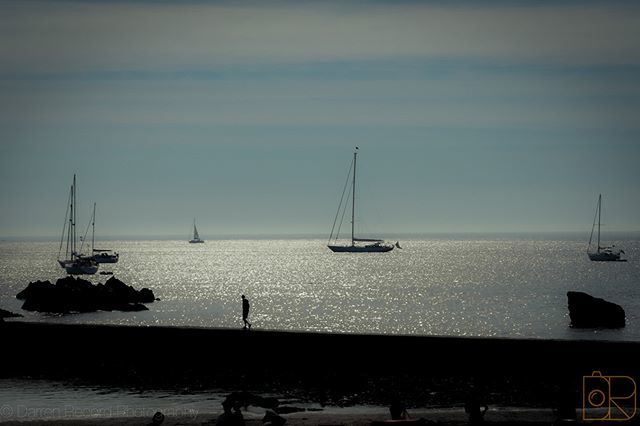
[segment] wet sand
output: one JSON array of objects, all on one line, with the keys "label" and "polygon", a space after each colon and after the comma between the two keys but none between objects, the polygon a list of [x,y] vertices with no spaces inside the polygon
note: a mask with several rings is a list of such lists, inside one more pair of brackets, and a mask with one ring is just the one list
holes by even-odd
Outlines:
[{"label": "wet sand", "polygon": [[[297,413],[283,416],[286,420],[286,424],[291,426],[336,425],[369,426],[372,422],[389,420],[388,411],[380,409],[354,410],[344,409],[344,413],[331,410],[327,412],[309,413]],[[553,421],[554,417],[551,410],[536,409],[508,409],[502,408],[494,411],[490,410],[485,419],[487,424],[501,424],[548,425]],[[151,423],[150,418],[130,417],[120,418],[86,419],[76,420],[62,419],[58,420],[21,422],[17,421],[0,423],[6,426],[18,426],[27,424],[31,426],[53,426],[72,425],[83,426],[88,425],[105,426],[109,425],[120,426],[134,426],[147,425]],[[411,419],[424,419],[426,424],[463,425],[468,424],[463,408],[446,410],[412,410]],[[206,413],[196,416],[166,417],[162,425],[167,426],[178,426],[215,425],[217,417],[215,413]],[[263,424],[261,415],[250,412],[244,412],[244,419],[247,426]]]}]

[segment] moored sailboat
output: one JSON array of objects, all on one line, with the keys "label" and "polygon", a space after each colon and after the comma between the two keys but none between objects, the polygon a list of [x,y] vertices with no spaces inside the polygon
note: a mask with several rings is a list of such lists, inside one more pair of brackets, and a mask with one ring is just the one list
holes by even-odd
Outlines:
[{"label": "moored sailboat", "polygon": [[[601,213],[602,197],[600,193],[598,201],[593,223],[587,251],[588,256],[591,261],[626,261],[626,259],[622,259],[620,255],[625,254],[623,250],[615,248],[615,245],[609,246],[601,246]],[[596,249],[594,252],[591,247],[594,231],[596,224],[596,218],[597,220],[597,242]]]},{"label": "moored sailboat", "polygon": [[[80,275],[83,274],[95,274],[98,270],[98,264],[89,256],[85,256],[77,252],[76,241],[76,176],[74,173],[73,182],[70,191],[68,207],[65,218],[58,256],[58,262],[62,268],[64,268],[68,274]],[[66,233],[66,244],[65,257],[60,259],[64,238]]]},{"label": "moored sailboat", "polygon": [[96,203],[94,203],[93,213],[92,218],[92,254],[91,258],[97,263],[117,263],[119,259],[119,253],[115,252],[110,249],[95,249],[95,229],[96,207]]},{"label": "moored sailboat", "polygon": [[[382,239],[372,238],[359,238],[355,236],[355,211],[356,205],[355,200],[356,172],[358,147],[356,147],[353,156],[352,164],[350,170],[352,172],[351,195],[351,240],[350,244],[337,244],[340,225],[333,244],[331,243],[337,219],[343,206],[342,202],[344,198],[344,191],[338,207],[338,211],[334,220],[334,224],[329,239],[328,248],[334,252],[387,252],[393,250],[394,245],[386,243]],[[346,203],[344,207],[346,210]]]}]

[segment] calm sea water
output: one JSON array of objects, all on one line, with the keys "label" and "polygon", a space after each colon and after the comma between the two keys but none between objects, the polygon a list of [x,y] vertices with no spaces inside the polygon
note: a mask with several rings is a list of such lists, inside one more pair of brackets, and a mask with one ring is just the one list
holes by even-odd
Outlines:
[{"label": "calm sea water", "polygon": [[[101,266],[101,270],[113,271],[116,277],[137,288],[150,287],[161,301],[148,305],[149,312],[102,312],[59,316],[23,311],[15,295],[33,280],[54,280],[65,275],[56,262],[58,242],[0,242],[0,307],[25,314],[24,320],[66,323],[87,323],[216,327],[242,327],[240,294],[246,294],[252,305],[250,318],[255,328],[281,330],[432,335],[528,337],[536,338],[640,340],[640,239],[614,242],[625,249],[629,261],[625,263],[589,262],[583,241],[547,239],[458,239],[410,240],[402,242],[403,249],[384,254],[350,254],[329,252],[323,240],[211,240],[203,244],[189,244],[185,241],[110,241],[107,245],[122,254],[119,264]],[[570,290],[584,291],[622,305],[627,313],[627,327],[619,330],[576,330],[569,328],[566,293]],[[109,277],[97,275],[88,278],[94,282],[104,282]]]}]

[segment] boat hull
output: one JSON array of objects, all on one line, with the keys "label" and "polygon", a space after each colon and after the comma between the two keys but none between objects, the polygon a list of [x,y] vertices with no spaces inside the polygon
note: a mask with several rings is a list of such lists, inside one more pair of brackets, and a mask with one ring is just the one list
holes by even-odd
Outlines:
[{"label": "boat hull", "polygon": [[91,275],[95,274],[98,270],[99,266],[95,262],[81,261],[68,261],[66,262],[62,261],[58,261],[68,274],[73,275]]},{"label": "boat hull", "polygon": [[189,243],[203,243],[206,241],[199,239],[192,239],[194,240],[190,240]]},{"label": "boat hull", "polygon": [[341,252],[364,253],[371,253],[388,252],[393,250],[394,246],[384,245],[356,246],[354,245],[349,246],[339,245],[328,245],[328,248],[334,252]]},{"label": "boat hull", "polygon": [[94,255],[92,258],[94,262],[99,263],[106,263],[113,264],[118,262],[119,260],[119,255],[117,254],[112,255],[110,254],[101,254],[99,255]]},{"label": "boat hull", "polygon": [[604,261],[621,262],[625,262],[627,259],[621,259],[621,253],[601,252],[595,253],[588,253],[589,259],[592,261]]}]

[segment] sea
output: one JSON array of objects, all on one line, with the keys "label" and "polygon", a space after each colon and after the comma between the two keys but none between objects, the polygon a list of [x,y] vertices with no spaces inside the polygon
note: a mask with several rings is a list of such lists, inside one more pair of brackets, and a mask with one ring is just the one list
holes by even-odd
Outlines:
[{"label": "sea", "polygon": [[[24,315],[21,321],[64,323],[180,326],[222,328],[242,328],[241,294],[246,295],[251,304],[250,319],[254,329],[412,335],[516,337],[520,338],[640,341],[640,236],[608,242],[624,249],[628,262],[592,262],[587,258],[585,239],[554,235],[447,236],[401,240],[400,247],[388,253],[332,253],[322,239],[243,239],[209,240],[202,244],[190,244],[185,240],[108,241],[102,244],[120,253],[119,264],[101,264],[100,270],[112,272],[115,277],[136,288],[149,287],[160,300],[148,305],[149,310],[140,312],[104,312],[58,315],[23,311],[15,295],[32,281],[49,280],[53,282],[66,274],[56,261],[59,248],[58,241],[0,241],[0,307]],[[566,293],[571,290],[582,291],[621,305],[627,316],[627,327],[611,330],[599,329],[579,330],[570,327]],[[106,282],[108,275],[83,276],[95,283]]]},{"label": "sea", "polygon": [[[309,238],[265,239],[212,239],[203,244],[190,244],[185,240],[105,240],[102,245],[120,253],[119,264],[102,264],[99,270],[113,272],[114,276],[137,289],[149,287],[160,300],[148,305],[148,312],[105,312],[59,315],[23,311],[15,295],[34,280],[55,280],[66,275],[56,261],[60,243],[52,241],[0,241],[0,307],[24,315],[19,321],[86,324],[154,325],[221,328],[242,328],[242,293],[251,301],[250,319],[254,329],[410,335],[470,336],[546,339],[640,341],[640,235],[624,236],[610,242],[624,249],[628,262],[590,262],[583,235],[521,235],[460,235],[402,239],[400,247],[388,253],[332,253],[326,246],[326,240]],[[97,384],[17,378],[0,380],[0,421],[91,419],[134,416],[150,418],[157,409],[171,415],[215,417],[219,413],[225,390],[150,390],[111,388]],[[622,329],[571,329],[566,294],[570,290],[581,291],[620,304],[625,310],[628,324]],[[105,282],[110,276],[97,274],[83,277],[95,283]],[[245,417],[261,418],[264,412],[245,412]],[[309,404],[299,400],[295,405]]]}]

